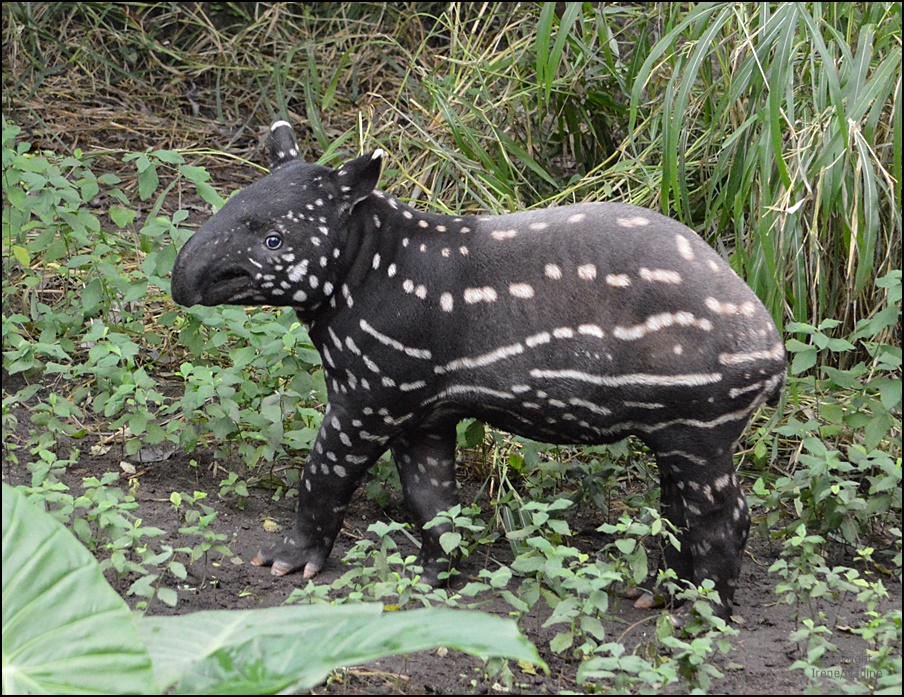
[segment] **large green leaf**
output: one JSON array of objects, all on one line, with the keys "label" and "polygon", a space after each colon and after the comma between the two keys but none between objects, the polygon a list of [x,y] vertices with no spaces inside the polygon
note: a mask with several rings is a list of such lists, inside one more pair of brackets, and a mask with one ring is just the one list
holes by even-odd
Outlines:
[{"label": "large green leaf", "polygon": [[3,484],[3,548],[3,694],[150,694],[165,689],[178,693],[262,694],[315,687],[335,668],[391,655],[445,646],[481,656],[502,656],[544,665],[533,646],[521,636],[514,622],[482,613],[439,608],[384,614],[380,604],[298,606],[245,611],[202,612],[176,617],[143,617],[136,625],[129,608],[104,580],[96,560],[59,522],[27,502],[23,493]]},{"label": "large green leaf", "polygon": [[141,641],[130,610],[125,603],[106,582],[95,559],[71,533],[49,515],[28,503],[23,493],[3,483],[2,488],[2,652],[3,694],[151,694],[154,688],[150,657]]},{"label": "large green leaf", "polygon": [[503,656],[544,666],[534,647],[521,636],[514,622],[483,613],[440,608],[383,614],[381,604],[296,606],[244,611],[206,611],[178,617],[144,617],[138,626],[152,654],[158,686],[178,694],[254,694],[308,690],[323,681],[333,669],[386,656],[445,646],[481,656]]}]

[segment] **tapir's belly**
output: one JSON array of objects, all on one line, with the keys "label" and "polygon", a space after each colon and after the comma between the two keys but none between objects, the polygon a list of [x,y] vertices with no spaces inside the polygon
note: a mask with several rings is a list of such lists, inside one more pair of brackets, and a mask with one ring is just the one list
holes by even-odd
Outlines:
[{"label": "tapir's belly", "polygon": [[646,438],[680,423],[718,426],[727,414],[737,413],[739,421],[747,417],[752,400],[769,390],[768,377],[755,370],[739,370],[716,365],[663,370],[663,366],[612,360],[591,351],[582,354],[559,352],[557,361],[537,360],[538,356],[517,356],[499,359],[496,365],[485,365],[447,375],[426,405],[462,417],[475,417],[505,431],[548,442],[592,444],[611,443],[631,434]]}]

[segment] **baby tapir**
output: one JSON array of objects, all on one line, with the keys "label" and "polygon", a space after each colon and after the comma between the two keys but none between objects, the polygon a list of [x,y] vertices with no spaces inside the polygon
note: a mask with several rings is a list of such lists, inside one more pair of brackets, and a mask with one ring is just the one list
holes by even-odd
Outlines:
[{"label": "baby tapir", "polygon": [[[472,416],[507,431],[550,443],[604,444],[635,434],[654,451],[659,466],[663,514],[681,530],[681,549],[667,552],[666,561],[681,578],[696,583],[712,578],[723,602],[722,614],[729,612],[749,527],[748,509],[733,466],[732,449],[755,409],[779,394],[785,375],[785,352],[774,322],[756,296],[723,259],[687,227],[650,210],[618,203],[593,203],[495,216],[448,216],[418,212],[376,188],[385,154],[381,149],[333,169],[302,163],[290,125],[281,120],[272,125],[267,146],[271,173],[236,195],[181,248],[172,274],[172,296],[180,305],[272,305],[293,307],[322,356],[329,398],[320,430],[301,477],[297,526],[288,536],[253,559],[278,576],[301,568],[306,579],[319,571],[329,555],[355,487],[382,453],[391,448],[407,501],[419,526],[456,503],[455,459],[456,423]],[[442,568],[441,526],[422,531],[424,578],[435,581]]]}]

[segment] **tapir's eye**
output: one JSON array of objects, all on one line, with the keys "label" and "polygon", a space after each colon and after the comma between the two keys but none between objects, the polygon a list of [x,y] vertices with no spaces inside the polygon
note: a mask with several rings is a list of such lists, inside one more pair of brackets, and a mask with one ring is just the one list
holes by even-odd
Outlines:
[{"label": "tapir's eye", "polygon": [[266,237],[264,241],[265,246],[270,250],[273,251],[280,249],[283,245],[283,241],[282,236],[276,233],[272,233]]}]

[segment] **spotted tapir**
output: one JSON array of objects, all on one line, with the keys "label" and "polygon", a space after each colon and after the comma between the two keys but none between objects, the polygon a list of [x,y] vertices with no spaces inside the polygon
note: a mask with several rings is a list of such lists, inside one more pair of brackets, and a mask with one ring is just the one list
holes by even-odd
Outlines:
[{"label": "spotted tapir", "polygon": [[[267,146],[271,173],[237,194],[181,248],[172,275],[172,298],[181,305],[274,305],[294,308],[322,357],[329,399],[321,427],[300,479],[297,525],[291,533],[252,560],[279,576],[301,568],[306,579],[319,572],[331,551],[353,492],[374,462],[389,448],[400,473],[404,496],[420,526],[456,503],[455,459],[456,425],[463,417],[474,417],[506,431],[550,443],[603,444],[634,434],[652,449],[659,465],[663,514],[680,529],[681,549],[666,552],[666,561],[684,581],[713,580],[728,614],[749,529],[748,508],[733,466],[732,449],[755,409],[779,394],[786,370],[784,346],[769,312],[729,265],[692,230],[654,211],[619,203],[589,203],[496,216],[450,216],[421,212],[376,189],[385,154],[381,149],[332,169],[301,162],[290,124],[279,120],[272,125]],[[440,526],[421,531],[424,578],[435,581],[441,569]]]}]

